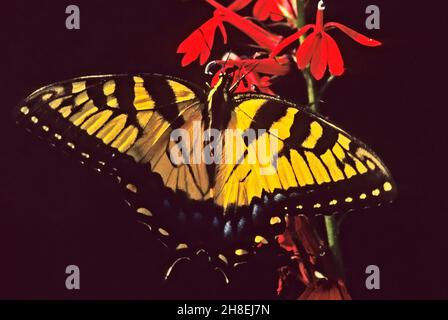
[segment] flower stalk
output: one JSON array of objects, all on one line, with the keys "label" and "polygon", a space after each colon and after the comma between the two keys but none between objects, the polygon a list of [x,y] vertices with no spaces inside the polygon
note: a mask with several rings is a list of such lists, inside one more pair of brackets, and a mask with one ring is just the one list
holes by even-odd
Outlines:
[{"label": "flower stalk", "polygon": [[342,256],[340,248],[338,223],[337,222],[335,216],[325,216],[325,223],[327,235],[327,240],[329,248],[331,251],[334,262],[336,267],[337,276],[341,279],[345,281],[344,268]]},{"label": "flower stalk", "polygon": [[[337,222],[334,216],[325,216],[325,223],[328,245],[335,263],[338,276],[344,279],[344,270],[338,235],[339,233]],[[308,67],[302,71],[306,82],[308,98],[308,102],[310,109],[314,112],[319,112],[319,102],[317,98],[316,91],[315,81],[310,72],[310,67]],[[298,12],[296,25],[298,30],[299,30],[306,25],[305,14],[305,0],[297,0],[297,4]],[[302,45],[306,37],[304,33],[299,39],[300,45]]]}]

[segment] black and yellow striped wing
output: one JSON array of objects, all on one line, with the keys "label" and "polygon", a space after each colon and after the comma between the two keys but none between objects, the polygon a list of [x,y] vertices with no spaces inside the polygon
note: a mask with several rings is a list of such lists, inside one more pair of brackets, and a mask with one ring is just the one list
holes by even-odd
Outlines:
[{"label": "black and yellow striped wing", "polygon": [[[191,124],[195,121],[201,121],[201,111],[203,107],[204,93],[201,89],[181,80],[165,76],[144,74],[135,76],[127,75],[94,76],[84,77],[54,84],[40,89],[29,96],[22,104],[19,111],[19,121],[38,135],[47,139],[54,145],[58,145],[77,154],[83,162],[91,164],[99,170],[111,166],[111,160],[125,155],[131,157],[136,163],[147,164],[147,170],[158,173],[163,179],[163,183],[175,190],[185,190],[195,199],[204,199],[208,192],[209,182],[206,176],[199,174],[205,167],[200,164],[195,165],[173,166],[168,159],[169,154],[170,134],[175,129],[191,130]],[[130,183],[129,188],[134,189]]]},{"label": "black and yellow striped wing", "polygon": [[[392,177],[383,162],[362,142],[317,115],[295,105],[270,96],[254,94],[244,94],[234,97],[234,113],[230,126],[243,132],[250,129],[267,131],[264,135],[247,143],[245,157],[257,155],[256,162],[243,159],[240,163],[219,165],[218,178],[215,184],[215,202],[224,207],[233,207],[250,206],[259,199],[266,198],[281,205],[281,212],[293,214],[330,214],[360,207],[370,207],[389,202],[395,197],[395,187]],[[269,162],[260,159],[258,151],[266,141],[275,142],[275,149]],[[266,165],[273,166],[271,171],[266,172]]]}]

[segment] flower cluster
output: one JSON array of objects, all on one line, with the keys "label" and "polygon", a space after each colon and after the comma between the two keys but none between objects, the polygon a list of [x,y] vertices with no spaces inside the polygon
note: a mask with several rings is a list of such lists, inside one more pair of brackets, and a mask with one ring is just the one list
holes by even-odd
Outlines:
[{"label": "flower cluster", "polygon": [[[279,280],[277,292],[280,297],[288,299],[311,300],[350,300],[351,298],[347,291],[344,281],[338,273],[331,258],[331,252],[317,234],[313,226],[305,216],[297,216],[287,218],[287,226],[284,234],[278,237],[278,242],[281,247],[292,255],[291,264],[283,267],[279,271]],[[305,286],[305,290],[298,290],[298,282]]]},{"label": "flower cluster", "polygon": [[[360,44],[372,47],[382,45],[379,41],[367,37],[344,25],[336,22],[330,22],[324,23],[324,15],[325,7],[323,1],[319,1],[317,7],[316,20],[314,24],[303,24],[305,4],[309,5],[309,1],[297,0],[236,0],[226,7],[214,0],[205,0],[215,9],[212,17],[193,32],[179,45],[177,52],[183,55],[182,66],[186,66],[197,60],[202,66],[209,60],[218,29],[226,45],[228,38],[226,28],[229,24],[249,37],[258,50],[252,55],[244,58],[232,53],[226,54],[224,58],[217,62],[225,67],[237,66],[239,70],[238,74],[245,75],[246,83],[238,86],[239,91],[252,91],[256,90],[267,93],[273,93],[269,87],[271,78],[285,75],[289,73],[292,60],[296,63],[298,68],[306,75],[310,74],[316,81],[324,78],[328,69],[330,75],[339,76],[344,73],[344,62],[338,45],[328,32],[332,29],[338,29]],[[280,23],[287,26],[293,31],[291,35],[284,37],[260,26],[262,21],[269,21],[276,23]],[[238,13],[245,9],[254,2],[251,18],[244,17]]]}]

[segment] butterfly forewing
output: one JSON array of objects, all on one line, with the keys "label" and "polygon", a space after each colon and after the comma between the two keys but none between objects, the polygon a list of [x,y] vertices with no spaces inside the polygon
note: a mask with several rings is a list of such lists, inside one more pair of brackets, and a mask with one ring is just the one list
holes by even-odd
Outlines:
[{"label": "butterfly forewing", "polygon": [[[311,215],[316,213],[329,214],[348,210],[359,207],[369,207],[389,202],[395,197],[395,186],[389,171],[380,159],[362,142],[315,114],[295,105],[270,96],[251,94],[242,94],[234,98],[234,114],[232,126],[243,132],[252,129],[263,130],[268,139],[261,139],[259,136],[248,143],[245,158],[239,163],[221,165],[216,183],[216,202],[223,207],[250,205],[255,198],[282,198],[285,212]],[[269,161],[262,161],[260,155],[266,154],[258,152],[265,140],[270,140],[270,145],[275,144],[275,148],[269,156]],[[275,170],[262,170],[266,163],[270,164]],[[256,154],[256,161],[249,161],[249,156]]]}]

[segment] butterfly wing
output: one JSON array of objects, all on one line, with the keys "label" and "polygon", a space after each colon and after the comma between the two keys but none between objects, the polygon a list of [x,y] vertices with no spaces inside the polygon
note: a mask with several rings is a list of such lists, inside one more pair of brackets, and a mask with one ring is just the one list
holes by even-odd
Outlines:
[{"label": "butterfly wing", "polygon": [[[389,202],[394,198],[396,188],[390,173],[382,161],[365,144],[321,117],[291,103],[269,96],[254,94],[242,94],[234,97],[234,115],[230,126],[244,132],[249,129],[262,130],[256,139],[251,139],[246,145],[246,151],[241,163],[229,164],[222,164],[218,169],[215,191],[216,195],[215,202],[223,208],[249,206],[262,199],[266,202],[276,204],[278,209],[275,215],[294,214],[302,213],[307,215],[324,214],[346,211],[359,207],[374,206]],[[271,153],[260,153],[269,156],[269,161],[261,159],[259,150],[262,150],[267,141],[268,146],[275,145]]]},{"label": "butterfly wing", "polygon": [[[204,201],[208,195],[209,181],[204,163],[173,165],[169,160],[169,150],[173,143],[170,139],[170,134],[178,128],[190,133],[193,123],[201,123],[204,95],[202,89],[180,79],[154,74],[142,74],[140,75],[107,75],[83,77],[53,84],[39,89],[26,98],[18,108],[17,122],[22,125],[29,131],[68,153],[76,155],[81,163],[89,165],[97,170],[114,176],[124,187],[134,202],[132,204],[142,217],[147,217],[162,207],[162,199],[166,199],[169,190],[186,194],[185,198]],[[160,220],[153,228],[164,234],[166,228]],[[170,221],[169,216],[161,220]]]},{"label": "butterfly wing", "polygon": [[168,165],[167,159],[170,140],[169,135],[173,130],[181,128],[191,130],[190,125],[195,120],[200,122],[203,96],[202,90],[184,81],[166,76],[145,74],[132,76],[126,75],[93,76],[80,78],[54,84],[40,89],[29,96],[21,105],[19,121],[30,130],[47,139],[54,145],[59,145],[66,149],[71,149],[80,156],[81,161],[90,163],[99,169],[108,165],[110,160],[120,154],[131,156],[135,162],[149,165],[151,171],[159,173],[163,179],[165,184],[175,190],[185,190],[188,186],[192,197],[198,199],[203,198],[207,191],[209,181],[199,173],[204,168],[199,165],[174,167]]}]

